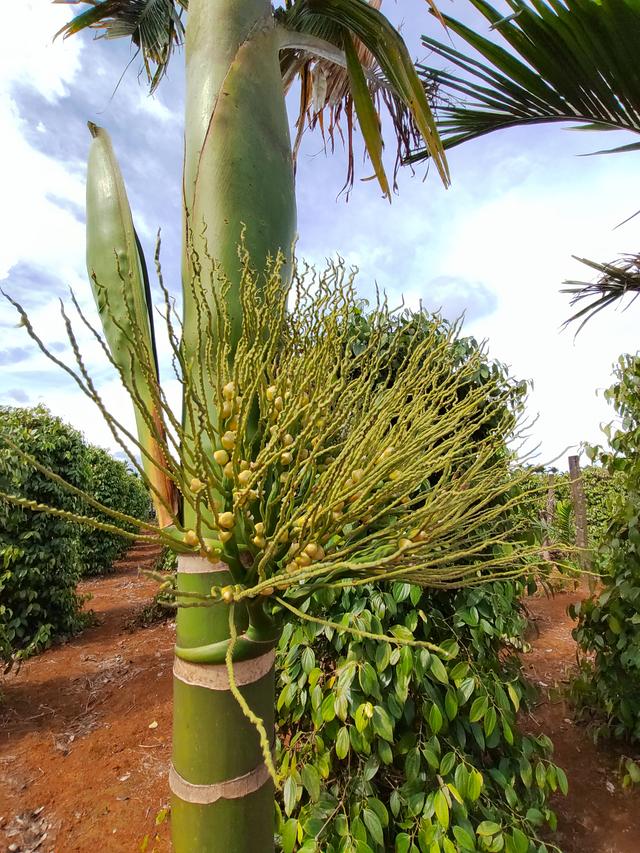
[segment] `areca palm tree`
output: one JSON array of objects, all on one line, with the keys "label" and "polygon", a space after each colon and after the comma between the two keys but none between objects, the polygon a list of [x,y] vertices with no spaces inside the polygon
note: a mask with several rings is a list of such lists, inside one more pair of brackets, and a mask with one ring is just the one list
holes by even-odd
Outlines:
[{"label": "areca palm tree", "polygon": [[[439,40],[423,35],[423,44],[462,73],[454,73],[425,64],[419,65],[419,73],[427,86],[437,86],[441,101],[439,127],[446,149],[502,129],[533,124],[567,122],[586,130],[609,131],[622,130],[640,134],[640,2],[631,0],[506,0],[511,13],[506,15],[484,0],[469,0],[505,44],[483,36],[456,19],[444,15],[445,25],[473,50],[467,53]],[[573,304],[591,300],[568,320],[585,319],[626,295],[640,292],[637,262],[630,256],[609,264],[585,263],[600,273],[597,283],[566,282]],[[640,142],[631,142],[596,154],[640,151]],[[426,148],[408,158],[415,163],[431,156]]]},{"label": "areca palm tree", "polygon": [[[429,104],[402,38],[379,10],[382,0],[289,0],[275,9],[268,0],[87,0],[89,6],[63,28],[64,37],[89,29],[106,38],[129,37],[141,56],[152,90],[158,85],[177,46],[186,43],[186,96],[184,173],[182,365],[187,376],[182,425],[164,426],[144,257],[134,229],[122,179],[106,131],[94,127],[88,174],[87,261],[111,357],[135,401],[139,446],[162,528],[169,529],[176,517],[184,534],[177,545],[194,551],[178,560],[178,596],[204,598],[214,589],[231,589],[242,555],[225,523],[233,521],[229,497],[220,486],[210,493],[202,479],[191,477],[192,495],[180,483],[216,460],[232,466],[234,428],[213,434],[211,423],[234,427],[234,391],[228,379],[226,357],[213,364],[211,334],[226,338],[230,358],[243,339],[243,279],[251,268],[267,288],[275,270],[287,290],[296,230],[294,156],[306,125],[320,125],[332,142],[336,133],[346,136],[348,183],[354,180],[353,129],[358,124],[382,195],[391,198],[391,184],[384,166],[380,107],[386,106],[396,138],[396,167],[420,139],[426,145],[444,183],[449,183],[446,161]],[[234,677],[225,665],[234,628],[224,607],[178,608],[174,701],[173,763],[170,775],[174,848],[184,853],[269,851],[273,845],[273,790],[264,753],[272,737],[274,636],[256,606],[239,609],[240,642],[233,636],[237,671]],[[299,79],[301,94],[295,146],[291,142],[284,97],[295,79]],[[166,449],[173,428],[181,434],[182,477],[173,470]],[[201,285],[204,259],[212,259],[210,284]],[[245,699],[245,719],[236,704],[239,686]],[[206,416],[194,410],[194,397],[205,402]],[[262,541],[263,522],[256,526],[254,542]]]}]

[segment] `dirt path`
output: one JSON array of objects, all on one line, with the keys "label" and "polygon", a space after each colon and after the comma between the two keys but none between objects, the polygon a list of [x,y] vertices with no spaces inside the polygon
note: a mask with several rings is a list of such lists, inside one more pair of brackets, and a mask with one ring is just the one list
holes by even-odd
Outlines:
[{"label": "dirt path", "polygon": [[157,584],[137,576],[138,567],[152,566],[158,553],[141,546],[128,554],[112,576],[83,583],[79,591],[93,595],[88,605],[96,614],[100,622],[77,638],[26,662],[16,675],[12,674],[2,683],[3,701],[0,705],[0,850],[45,853],[114,853],[138,851],[146,834],[150,837],[147,851],[169,851],[167,823],[156,828],[156,816],[167,802],[166,778],[170,753],[170,715],[173,624],[168,622],[131,633],[126,624],[152,599]]},{"label": "dirt path", "polygon": [[567,607],[585,596],[586,590],[558,593],[554,598],[536,597],[527,602],[537,633],[532,636],[532,652],[522,657],[526,674],[541,690],[540,703],[523,723],[532,732],[546,733],[554,742],[556,763],[565,768],[569,781],[569,796],[555,799],[553,806],[558,815],[558,831],[554,840],[564,853],[640,853],[640,789],[626,790],[621,788],[618,767],[620,752],[616,744],[603,744],[596,748],[585,726],[573,723],[571,711],[564,700],[558,697],[558,687],[565,687],[576,664],[576,646],[570,634],[574,624],[567,614]]},{"label": "dirt path", "polygon": [[[83,583],[81,590],[94,596],[89,605],[97,614],[100,623],[64,646],[56,647],[24,664],[20,671],[3,680],[0,710],[0,851],[44,853],[123,853],[170,852],[168,819],[156,826],[156,817],[166,805],[168,797],[166,779],[170,753],[171,662],[174,626],[170,621],[131,633],[127,624],[153,596],[156,585],[137,576],[137,567],[152,565],[154,553],[138,547],[111,577]],[[556,761],[568,771],[571,795],[554,803],[560,820],[556,842],[565,853],[640,853],[640,791],[621,791],[617,771],[618,753],[610,747],[595,748],[584,729],[571,723],[569,708],[548,693],[566,681],[575,661],[575,646],[570,635],[572,624],[565,611],[568,604],[582,596],[580,592],[532,599],[528,604],[537,626],[532,651],[523,658],[528,676],[542,687],[541,702],[522,722],[529,730],[547,733],[556,743]]]}]

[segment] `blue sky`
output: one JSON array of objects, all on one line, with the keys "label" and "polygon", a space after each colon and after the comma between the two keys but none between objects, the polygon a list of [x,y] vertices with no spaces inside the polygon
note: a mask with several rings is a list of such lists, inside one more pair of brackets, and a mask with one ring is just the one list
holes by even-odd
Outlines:
[{"label": "blue sky", "polygon": [[[569,313],[568,299],[558,291],[564,278],[590,278],[571,255],[607,260],[639,246],[640,217],[614,232],[613,227],[640,207],[640,173],[635,154],[585,158],[575,156],[604,146],[597,135],[572,133],[555,126],[503,132],[450,152],[453,186],[445,191],[434,174],[402,172],[392,205],[382,200],[374,182],[357,182],[348,203],[338,195],[344,181],[345,159],[340,149],[325,157],[319,136],[306,137],[298,166],[299,254],[318,263],[337,252],[360,268],[359,291],[370,296],[376,282],[389,293],[390,301],[437,310],[452,319],[466,312],[465,332],[488,341],[491,355],[509,365],[515,377],[534,380],[528,413],[538,419],[531,431],[533,442],[541,444],[540,461],[553,459],[568,446],[599,439],[599,423],[612,417],[599,391],[610,384],[611,366],[620,353],[638,349],[638,307],[601,313],[578,337],[559,328]],[[165,281],[178,294],[180,235],[179,187],[182,152],[183,54],[177,54],[169,76],[151,99],[135,61],[117,86],[131,53],[125,43],[92,42],[89,37],[51,43],[51,36],[69,16],[69,9],[40,0],[24,0],[15,7],[14,38],[0,54],[0,137],[3,141],[3,191],[0,195],[0,279],[5,290],[24,303],[43,337],[62,357],[68,354],[57,305],[72,286],[86,310],[93,310],[84,264],[84,175],[89,136],[85,123],[89,119],[109,129],[124,173],[137,226],[148,256],[152,256],[156,229],[162,228]],[[0,403],[26,406],[41,402],[83,430],[94,442],[113,447],[107,428],[70,381],[38,354],[6,303],[0,307]],[[425,59],[418,34],[438,32],[423,0],[388,1],[382,6],[392,21],[401,22],[413,56]],[[131,423],[126,398],[94,343],[83,333],[79,336],[106,403]],[[455,0],[442,8],[487,32],[465,0]],[[359,177],[370,175],[370,168],[360,166]]]}]

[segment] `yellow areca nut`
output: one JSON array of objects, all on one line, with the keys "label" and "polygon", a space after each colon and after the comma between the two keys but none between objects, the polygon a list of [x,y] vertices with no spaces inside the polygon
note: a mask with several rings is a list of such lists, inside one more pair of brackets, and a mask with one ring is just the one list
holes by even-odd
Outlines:
[{"label": "yellow areca nut", "polygon": [[233,513],[229,511],[218,514],[218,527],[229,530],[233,528],[235,524],[235,517]]},{"label": "yellow areca nut", "polygon": [[223,466],[229,461],[229,455],[226,449],[219,449],[214,452],[213,457],[215,461],[218,465]]},{"label": "yellow areca nut", "polygon": [[223,544],[227,543],[231,539],[233,535],[231,531],[227,530],[219,530],[219,538]]},{"label": "yellow areca nut", "polygon": [[355,469],[351,474],[351,479],[355,484],[359,483],[363,478],[365,473],[363,469]]},{"label": "yellow areca nut", "polygon": [[281,396],[277,396],[273,402],[274,403],[274,407],[276,411],[280,412],[283,410],[284,406],[284,402],[282,397]]},{"label": "yellow areca nut", "polygon": [[411,539],[405,538],[401,538],[398,543],[398,548],[401,550],[411,547],[413,543]]},{"label": "yellow areca nut", "polygon": [[236,414],[229,420],[228,425],[230,430],[235,432],[238,429],[239,421],[237,414]]},{"label": "yellow areca nut", "polygon": [[225,450],[230,451],[235,447],[236,437],[236,433],[231,430],[226,431],[221,438],[221,442],[222,446]]},{"label": "yellow areca nut", "polygon": [[285,465],[289,465],[293,461],[293,457],[292,453],[286,451],[280,454],[280,458],[281,464]]},{"label": "yellow areca nut", "polygon": [[307,555],[314,561],[319,561],[323,559],[325,555],[324,549],[319,545],[315,543],[309,543],[304,550]]},{"label": "yellow areca nut", "polygon": [[223,397],[227,400],[233,400],[236,394],[235,385],[233,381],[230,381],[223,387],[222,391]]},{"label": "yellow areca nut", "polygon": [[233,413],[233,406],[231,402],[227,400],[225,400],[221,408],[221,412],[223,419],[227,419],[231,417]]},{"label": "yellow areca nut", "polygon": [[221,592],[223,601],[226,603],[232,603],[234,600],[234,588],[230,585],[223,588]]},{"label": "yellow areca nut", "polygon": [[288,433],[284,435],[283,439],[283,443],[286,447],[290,446],[294,443],[294,439],[292,435]]},{"label": "yellow areca nut", "polygon": [[273,402],[275,399],[277,394],[277,390],[276,386],[269,386],[266,390],[266,398],[269,402]]},{"label": "yellow areca nut", "polygon": [[192,492],[197,493],[201,491],[205,488],[205,483],[198,478],[193,478],[190,483],[190,488]]},{"label": "yellow areca nut", "polygon": [[248,486],[253,476],[250,470],[244,470],[239,473],[238,477],[238,481],[241,486]]},{"label": "yellow areca nut", "polygon": [[223,469],[223,473],[226,478],[232,479],[234,475],[234,470],[232,462],[228,462]]},{"label": "yellow areca nut", "polygon": [[196,546],[199,542],[198,536],[194,530],[191,529],[186,531],[183,537],[183,541],[190,546]]}]

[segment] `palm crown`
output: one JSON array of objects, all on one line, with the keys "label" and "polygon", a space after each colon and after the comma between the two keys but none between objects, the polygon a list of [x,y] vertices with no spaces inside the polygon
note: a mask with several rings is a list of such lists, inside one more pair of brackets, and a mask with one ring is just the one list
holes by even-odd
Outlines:
[{"label": "palm crown", "polygon": [[[295,156],[305,129],[319,126],[333,148],[336,132],[345,142],[348,156],[347,187],[354,181],[354,124],[356,119],[362,133],[367,153],[384,195],[390,198],[390,187],[382,156],[384,145],[380,117],[381,107],[385,106],[394,131],[396,146],[394,178],[398,168],[418,145],[422,145],[434,161],[444,183],[449,184],[449,174],[443,149],[425,91],[400,34],[380,11],[382,0],[287,0],[272,12],[281,33],[281,69],[285,91],[299,78],[301,85],[299,112],[296,123]],[[53,0],[74,5],[89,2],[90,7],[72,19],[60,32],[66,37],[86,29],[96,30],[103,39],[130,38],[140,54],[153,92],[165,73],[174,51],[182,43],[185,30],[184,13],[188,8],[188,0]]]}]

